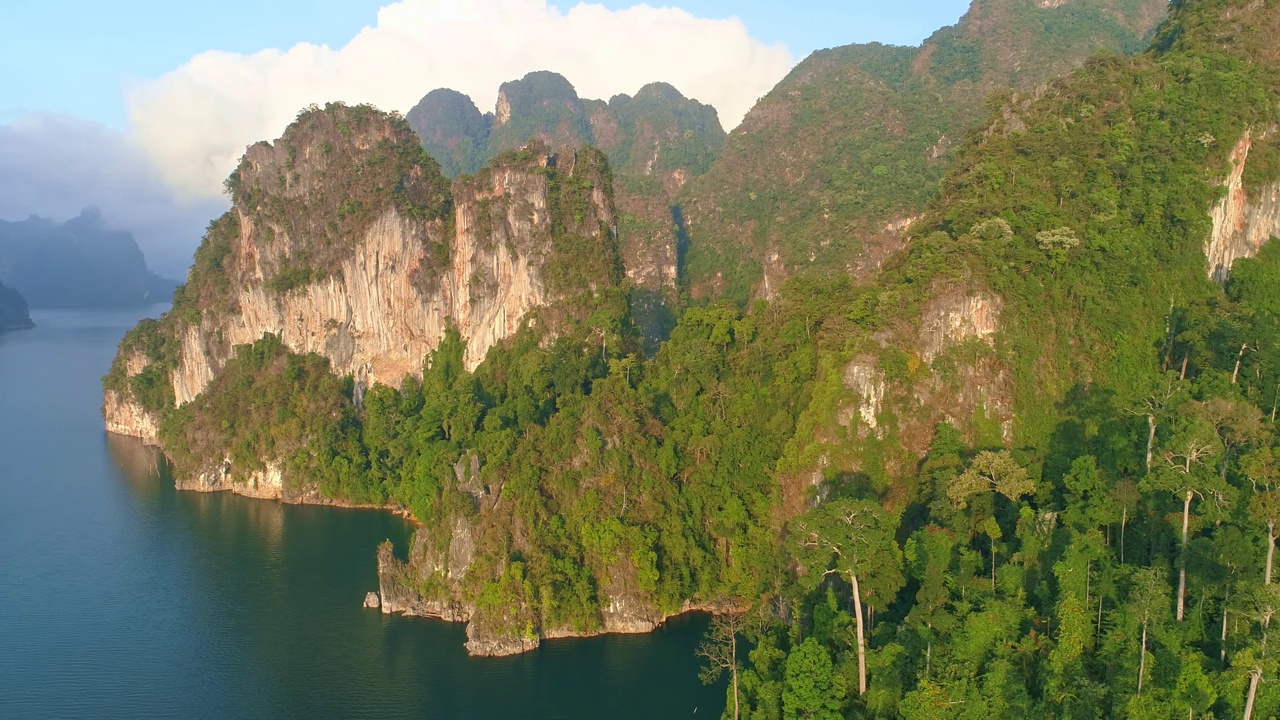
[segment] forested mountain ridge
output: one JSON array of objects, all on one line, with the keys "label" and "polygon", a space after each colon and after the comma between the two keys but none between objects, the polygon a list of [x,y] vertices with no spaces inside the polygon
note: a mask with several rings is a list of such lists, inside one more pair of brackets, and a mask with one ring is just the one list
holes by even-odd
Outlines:
[{"label": "forested mountain ridge", "polygon": [[621,93],[606,101],[580,98],[570,81],[557,73],[538,71],[501,85],[495,111],[482,114],[469,97],[450,89],[431,90],[405,117],[448,177],[474,173],[497,154],[516,149],[533,137],[553,147],[594,145],[605,152],[617,175],[663,175],[680,169],[689,175],[706,171],[726,139],[714,108],[686,97],[669,84],[657,82],[644,86],[633,97]]},{"label": "forested mountain ridge", "polygon": [[970,129],[989,112],[984,102],[993,92],[1010,89],[1026,96],[1047,80],[1067,72],[1098,51],[1134,52],[1142,49],[1167,7],[1165,0],[977,0],[955,26],[941,29],[917,48],[866,44],[818,51],[801,63],[746,116],[709,172],[687,186],[678,198],[690,244],[682,281],[693,297],[713,300],[727,296],[741,303],[755,297],[773,297],[783,280],[805,270],[846,272],[865,280],[904,242],[908,225],[938,193],[938,186]]},{"label": "forested mountain ridge", "polygon": [[[1188,0],[1176,4],[1146,53],[1101,55],[1032,94],[1003,97],[960,143],[938,194],[870,282],[844,273],[799,273],[745,308],[732,302],[690,306],[652,358],[641,353],[612,221],[612,169],[602,153],[530,146],[449,187],[402,120],[362,107],[307,111],[276,145],[252,148],[231,182],[237,209],[212,227],[171,316],[131,332],[106,380],[108,423],[137,435],[152,429],[186,486],[306,500],[408,508],[422,524],[404,561],[379,550],[382,609],[465,620],[473,653],[526,651],[547,637],[645,629],[689,607],[721,611],[705,648],[713,667],[729,671],[727,717],[1039,718],[1269,716],[1280,710],[1270,623],[1280,605],[1272,570],[1280,480],[1275,435],[1280,378],[1280,247],[1274,242],[1280,163],[1276,161],[1280,7],[1264,0]],[[481,248],[511,256],[549,289],[520,316],[482,313],[477,325],[440,291],[466,279],[469,304],[536,284],[484,279],[493,257],[466,264]],[[189,348],[217,344],[220,361],[190,396]],[[424,294],[352,303],[370,288],[390,286]],[[443,319],[426,341],[417,315],[395,316],[406,306]],[[381,217],[400,234],[371,229]]]},{"label": "forested mountain ridge", "polygon": [[0,284],[0,333],[8,331],[33,328],[25,299],[15,290]]},{"label": "forested mountain ridge", "polygon": [[[1280,244],[1262,244],[1280,231],[1274,219],[1280,174],[1271,158],[1277,116],[1277,53],[1265,45],[1280,27],[1280,9],[1274,2],[1177,2],[1149,51],[1131,59],[1105,54],[1029,98],[1010,98],[961,146],[940,195],[915,225],[906,251],[890,259],[870,289],[839,282],[791,282],[782,289],[829,302],[820,332],[828,348],[791,454],[779,461],[827,500],[788,523],[784,541],[798,577],[796,620],[763,622],[726,714],[750,717],[1269,717],[1280,707],[1268,634],[1280,597],[1273,582],[1276,416],[1280,379]],[[939,386],[977,403],[936,400]],[[936,353],[937,337],[951,338],[951,348]]]},{"label": "forested mountain ridge", "polygon": [[606,154],[613,169],[621,251],[630,284],[630,296],[635,319],[652,346],[670,330],[682,247],[678,224],[673,221],[672,205],[679,190],[692,178],[707,171],[723,147],[726,137],[714,108],[684,96],[671,85],[654,81],[631,96],[619,94],[606,101],[580,98],[570,81],[557,74],[540,70],[500,86],[495,112],[482,114],[468,97],[453,90],[432,90],[405,116],[430,154],[440,162],[447,177],[471,173],[496,154],[516,149],[533,137],[553,147],[594,145]]}]

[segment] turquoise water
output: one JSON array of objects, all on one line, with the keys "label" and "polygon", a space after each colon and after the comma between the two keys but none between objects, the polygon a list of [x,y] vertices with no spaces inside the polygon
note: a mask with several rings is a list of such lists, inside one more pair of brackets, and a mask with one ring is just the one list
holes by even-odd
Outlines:
[{"label": "turquoise water", "polygon": [[386,537],[403,547],[410,530],[404,521],[385,513],[283,505],[222,494],[177,493],[154,455],[133,440],[107,436],[101,426],[99,377],[106,372],[119,338],[143,312],[36,312],[37,330],[0,336],[0,717],[181,718],[277,717],[566,718],[718,718],[725,688],[700,685],[693,653],[706,619],[681,617],[651,635],[549,641],[538,651],[513,658],[475,659],[465,656],[463,627],[424,619],[392,617],[359,607],[365,592],[376,588],[375,548]]}]

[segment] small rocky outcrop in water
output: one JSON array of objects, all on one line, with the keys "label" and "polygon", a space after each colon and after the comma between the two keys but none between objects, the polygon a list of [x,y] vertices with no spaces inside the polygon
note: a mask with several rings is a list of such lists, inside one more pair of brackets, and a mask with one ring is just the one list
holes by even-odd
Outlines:
[{"label": "small rocky outcrop in water", "polygon": [[26,300],[15,290],[0,284],[0,333],[8,331],[28,329],[34,326],[30,318]]},{"label": "small rocky outcrop in water", "polygon": [[363,602],[363,607],[366,608],[377,609],[381,607],[381,602],[379,594],[380,593],[374,592],[367,593]]}]

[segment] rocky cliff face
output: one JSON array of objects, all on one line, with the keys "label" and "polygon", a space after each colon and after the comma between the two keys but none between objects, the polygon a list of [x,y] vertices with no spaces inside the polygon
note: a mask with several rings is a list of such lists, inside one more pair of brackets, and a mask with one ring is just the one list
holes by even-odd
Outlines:
[{"label": "rocky cliff face", "polygon": [[[927,443],[929,431],[940,422],[949,422],[961,427],[967,426],[975,413],[988,414],[1006,425],[1013,419],[1008,380],[993,356],[996,336],[1001,329],[1002,299],[981,289],[967,292],[955,288],[935,287],[932,299],[924,306],[917,332],[884,339],[885,345],[905,348],[910,354],[907,381],[891,386],[876,354],[861,354],[845,365],[843,383],[855,396],[841,412],[841,423],[847,426],[859,422],[864,429],[882,437],[887,428],[881,427],[881,412],[889,403],[894,406],[892,429],[910,437],[923,437]],[[968,346],[974,351],[962,358],[955,358],[956,351]],[[923,452],[925,446],[910,442],[912,452]]]},{"label": "rocky cliff face", "polygon": [[502,85],[494,112],[482,115],[469,98],[451,90],[432,90],[410,112],[407,118],[424,145],[450,175],[472,172],[488,158],[521,145],[533,138],[556,147],[594,145],[606,154],[614,173],[618,212],[619,248],[631,287],[633,314],[651,341],[661,338],[669,321],[665,307],[676,286],[685,243],[679,213],[672,213],[675,197],[689,180],[706,171],[724,146],[726,136],[714,108],[683,96],[677,89],[664,83],[650,83],[631,96],[618,95],[606,101],[580,98],[568,80],[554,73],[536,72]]},{"label": "rocky cliff face", "polygon": [[[182,336],[183,352],[173,379],[176,401],[182,405],[201,393],[234,345],[251,343],[266,334],[278,334],[292,351],[328,356],[336,373],[354,375],[365,385],[377,382],[395,386],[405,377],[419,373],[422,361],[437,345],[451,321],[467,341],[466,364],[473,369],[495,343],[513,333],[528,312],[548,300],[537,262],[548,253],[546,178],[533,170],[508,168],[496,172],[484,187],[469,187],[458,196],[449,258],[446,267],[424,269],[429,247],[445,240],[440,227],[424,227],[390,209],[373,222],[334,275],[282,294],[268,288],[268,269],[278,264],[285,243],[263,245],[260,231],[249,216],[242,216],[236,269],[246,280],[234,297],[238,316],[205,318],[199,325],[188,325]],[[439,275],[439,281],[425,294],[415,279],[420,271]],[[599,212],[612,216],[607,206]],[[492,237],[480,237],[491,229]]]},{"label": "rocky cliff face", "polygon": [[1208,273],[1211,278],[1219,282],[1226,282],[1235,259],[1254,257],[1263,244],[1271,238],[1280,234],[1280,182],[1272,182],[1257,188],[1246,188],[1244,178],[1255,137],[1254,130],[1246,132],[1233,148],[1230,158],[1232,169],[1224,183],[1226,190],[1223,196],[1211,211],[1213,230],[1205,246]]},{"label": "rocky cliff face", "polygon": [[[929,448],[937,425],[947,422],[960,430],[971,443],[1013,440],[1014,386],[1006,359],[996,345],[1003,327],[1004,300],[987,289],[935,282],[913,325],[891,328],[876,334],[871,345],[827,368],[818,382],[829,386],[833,404],[810,407],[809,412],[815,429],[811,436],[797,436],[793,450],[798,462],[781,465],[782,507],[786,516],[798,515],[826,496],[828,478],[866,472],[865,459],[873,456],[892,477],[908,476]],[[989,429],[990,436],[979,438],[979,425]],[[889,501],[906,502],[904,496]]]},{"label": "rocky cliff face", "polygon": [[[373,198],[326,201],[317,185],[338,183],[343,172],[403,151],[399,144],[418,142],[407,129],[380,115],[359,124],[347,108],[334,108],[301,121],[274,145],[259,144],[248,152],[235,181],[241,189],[224,225],[234,231],[205,244],[226,243],[215,267],[197,266],[180,302],[165,320],[166,345],[173,349],[164,359],[175,405],[182,406],[201,394],[238,346],[253,343],[265,335],[278,335],[292,353],[316,353],[329,359],[334,373],[353,376],[359,388],[379,382],[396,388],[406,376],[420,375],[423,362],[452,325],[466,341],[465,364],[474,369],[492,346],[513,334],[525,321],[554,324],[563,319],[555,312],[537,320],[530,316],[566,292],[553,290],[546,274],[557,262],[549,203],[563,200],[571,184],[582,196],[582,213],[574,230],[595,241],[593,251],[612,263],[614,215],[611,195],[601,189],[600,167],[570,149],[560,155],[540,143],[504,158],[475,177],[455,182],[446,201],[425,197],[436,191],[413,186],[431,183],[435,163],[406,165],[397,192],[417,192],[448,213],[430,214],[392,200],[392,180],[387,180],[380,206]],[[156,441],[157,418],[119,388],[109,388],[103,403],[108,430]],[[118,370],[133,379],[159,361],[134,348],[122,347]],[[369,217],[349,237],[332,232],[346,216],[360,211]],[[338,149],[319,127],[349,128],[348,149]]]}]

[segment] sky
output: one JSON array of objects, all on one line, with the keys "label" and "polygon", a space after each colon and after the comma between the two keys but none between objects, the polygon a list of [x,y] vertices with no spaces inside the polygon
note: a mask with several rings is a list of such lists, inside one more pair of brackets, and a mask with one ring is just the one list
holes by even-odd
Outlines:
[{"label": "sky", "polygon": [[180,276],[208,220],[226,208],[219,187],[248,143],[274,138],[303,106],[333,100],[368,102],[403,113],[431,88],[448,86],[469,94],[482,110],[492,109],[499,83],[542,68],[562,72],[584,96],[606,98],[660,79],[717,108],[728,130],[797,62],[814,50],[861,41],[916,45],[936,29],[955,22],[967,7],[966,0],[811,0],[798,9],[773,1],[679,0],[642,6],[628,0],[606,0],[593,4],[553,0],[233,0],[176,3],[171,0],[46,0],[0,3],[0,26],[10,29],[0,47],[0,219],[21,219],[33,213],[63,219],[92,204],[115,226],[134,231],[154,267]]}]

